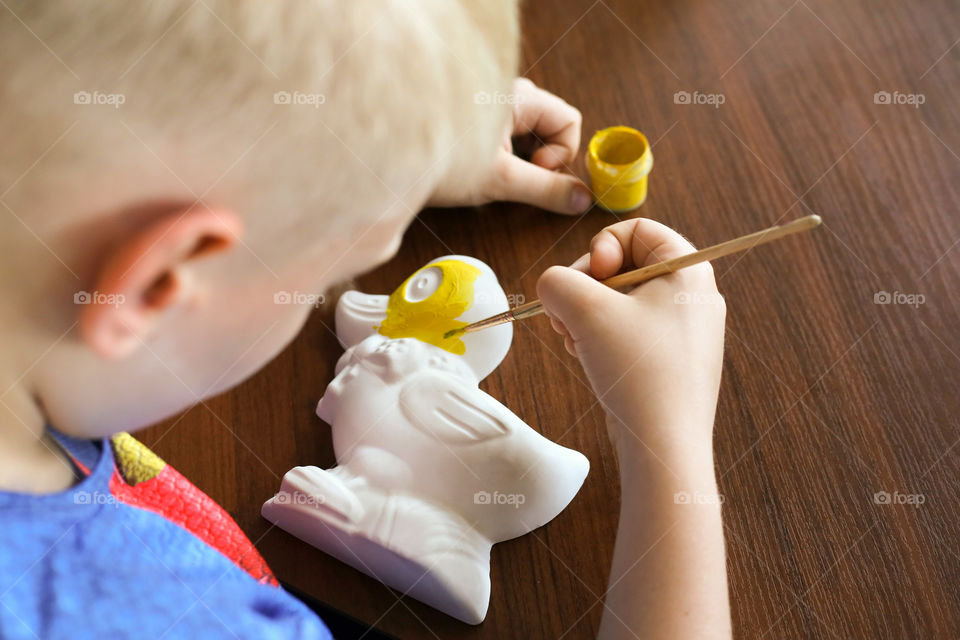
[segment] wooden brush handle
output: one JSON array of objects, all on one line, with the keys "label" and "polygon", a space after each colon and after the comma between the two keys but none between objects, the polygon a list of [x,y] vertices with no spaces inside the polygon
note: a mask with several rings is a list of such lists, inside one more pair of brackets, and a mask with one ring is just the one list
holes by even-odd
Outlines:
[{"label": "wooden brush handle", "polygon": [[[635,286],[654,278],[674,272],[680,269],[762,245],[793,234],[809,230],[819,226],[821,219],[818,215],[809,215],[786,224],[775,226],[730,240],[689,254],[613,276],[602,281],[603,284],[616,289]],[[512,320],[518,320],[536,315],[544,311],[539,299],[514,308],[507,312]]]},{"label": "wooden brush handle", "polygon": [[[605,285],[617,289],[636,286],[646,281],[696,264],[756,247],[793,234],[813,229],[822,222],[818,215],[809,215],[782,226],[778,225],[669,260],[633,270],[601,281]],[[447,334],[469,333],[534,316],[544,312],[541,300],[535,300],[496,315],[476,322],[456,330],[452,330]]]},{"label": "wooden brush handle", "polygon": [[768,243],[793,234],[813,229],[822,222],[818,215],[810,215],[781,226],[775,226],[730,240],[698,251],[611,277],[601,281],[607,286],[618,289],[629,286],[634,286],[646,281],[699,263],[708,261]]}]

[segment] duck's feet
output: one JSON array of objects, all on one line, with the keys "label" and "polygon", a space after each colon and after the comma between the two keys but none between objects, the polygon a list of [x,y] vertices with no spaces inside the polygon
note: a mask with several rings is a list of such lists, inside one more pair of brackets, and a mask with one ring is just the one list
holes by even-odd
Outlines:
[{"label": "duck's feet", "polygon": [[323,525],[349,532],[356,531],[364,517],[366,510],[361,500],[349,484],[354,484],[337,473],[310,466],[293,468],[284,475],[280,491],[263,505],[261,512],[265,518],[300,537],[294,530]]},{"label": "duck's feet", "polygon": [[262,507],[264,517],[296,536],[385,584],[467,623],[477,624],[485,618],[490,594],[489,560],[491,543],[460,516],[437,504],[404,494],[391,494],[352,477],[341,477],[340,469],[325,471],[315,467],[298,467],[285,474],[280,492]]}]

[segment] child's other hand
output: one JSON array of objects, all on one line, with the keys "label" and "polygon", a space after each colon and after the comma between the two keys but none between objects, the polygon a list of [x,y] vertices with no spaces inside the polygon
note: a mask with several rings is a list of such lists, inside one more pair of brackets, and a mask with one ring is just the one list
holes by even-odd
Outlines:
[{"label": "child's other hand", "polygon": [[[512,91],[512,121],[497,152],[497,157],[489,172],[475,190],[467,194],[443,193],[447,188],[434,195],[429,204],[433,206],[478,205],[493,201],[515,201],[566,214],[582,213],[590,207],[591,195],[587,186],[576,176],[563,172],[575,162],[580,146],[582,116],[579,111],[555,95],[538,87],[527,78],[516,78]],[[513,154],[512,137],[532,134],[540,146],[532,153],[529,162]]]},{"label": "child's other hand", "polygon": [[618,292],[597,282],[628,269],[634,269],[695,251],[681,235],[656,221],[641,218],[624,221],[606,228],[592,239],[590,251],[570,267],[555,266],[547,270],[538,281],[537,291],[555,330],[564,336],[566,349],[580,360],[596,394],[607,410],[608,430],[618,449],[643,443],[656,447],[695,447],[709,450],[722,364],[725,305],[717,289],[711,264],[703,263],[645,282],[627,294]]}]

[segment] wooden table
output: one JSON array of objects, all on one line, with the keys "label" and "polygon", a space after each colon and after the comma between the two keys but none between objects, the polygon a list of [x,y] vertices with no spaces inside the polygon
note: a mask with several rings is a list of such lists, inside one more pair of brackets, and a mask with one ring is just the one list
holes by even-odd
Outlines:
[{"label": "wooden table", "polygon": [[[524,72],[583,110],[585,136],[612,123],[637,126],[655,143],[650,197],[639,213],[676,227],[700,247],[810,212],[824,216],[824,229],[715,264],[729,308],[725,367],[716,428],[716,468],[723,492],[734,625],[742,638],[919,638],[960,636],[960,510],[958,506],[960,321],[960,108],[960,12],[951,0],[794,0],[568,0],[525,4]],[[313,412],[341,351],[332,335],[332,302],[318,311],[291,347],[245,385],[142,434],[143,440],[226,507],[258,546],[280,577],[340,609],[403,638],[586,638],[595,635],[601,614],[618,511],[618,475],[601,416],[578,365],[542,318],[518,326],[511,354],[482,386],[546,436],[586,453],[593,468],[579,496],[555,521],[531,534],[495,547],[492,556],[493,593],[486,623],[471,628],[397,594],[261,520],[260,504],[278,489],[281,474],[297,464],[333,465],[329,429]],[[529,207],[499,204],[476,210],[426,211],[412,224],[397,258],[359,281],[362,291],[386,293],[427,260],[446,253],[473,254],[492,265],[508,293],[533,297],[537,275],[551,264],[567,263],[584,251],[591,235],[618,218],[596,210],[581,218],[558,217]]]}]

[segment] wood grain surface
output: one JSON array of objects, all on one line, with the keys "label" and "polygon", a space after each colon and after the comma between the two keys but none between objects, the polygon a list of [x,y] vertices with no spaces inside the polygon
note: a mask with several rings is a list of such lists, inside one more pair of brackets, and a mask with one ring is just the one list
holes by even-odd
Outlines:
[{"label": "wood grain surface", "polygon": [[[635,125],[655,144],[649,199],[637,214],[663,221],[701,247],[812,212],[824,217],[823,229],[714,264],[729,307],[726,354],[716,429],[716,466],[723,496],[735,633],[741,638],[960,638],[960,410],[958,379],[960,371],[960,72],[960,11],[953,0],[729,0],[557,0],[524,5],[523,72],[583,111],[585,140],[596,129],[615,124]],[[612,551],[620,496],[616,466],[601,414],[581,370],[542,317],[518,326],[510,355],[481,386],[547,437],[585,453],[593,466],[581,493],[556,520],[524,537],[495,546],[492,556],[492,600],[483,625],[469,627],[392,591],[265,522],[259,505],[277,491],[282,474],[294,465],[334,465],[329,428],[313,413],[341,351],[332,332],[333,298],[315,313],[298,340],[249,382],[142,434],[143,440],[227,509],[256,543],[279,577],[350,614],[403,638],[590,638],[597,632]],[[592,235],[618,218],[596,210],[582,217],[562,217],[524,206],[499,204],[474,210],[426,211],[410,226],[398,256],[357,283],[364,292],[388,293],[411,271],[440,254],[474,255],[492,265],[508,293],[533,299],[537,276],[549,265],[568,263],[584,252]],[[694,104],[709,94],[723,95],[723,105]],[[902,104],[912,93],[923,95],[923,105]],[[674,99],[683,90],[692,95],[689,105]],[[571,170],[586,176],[581,158]]]}]

